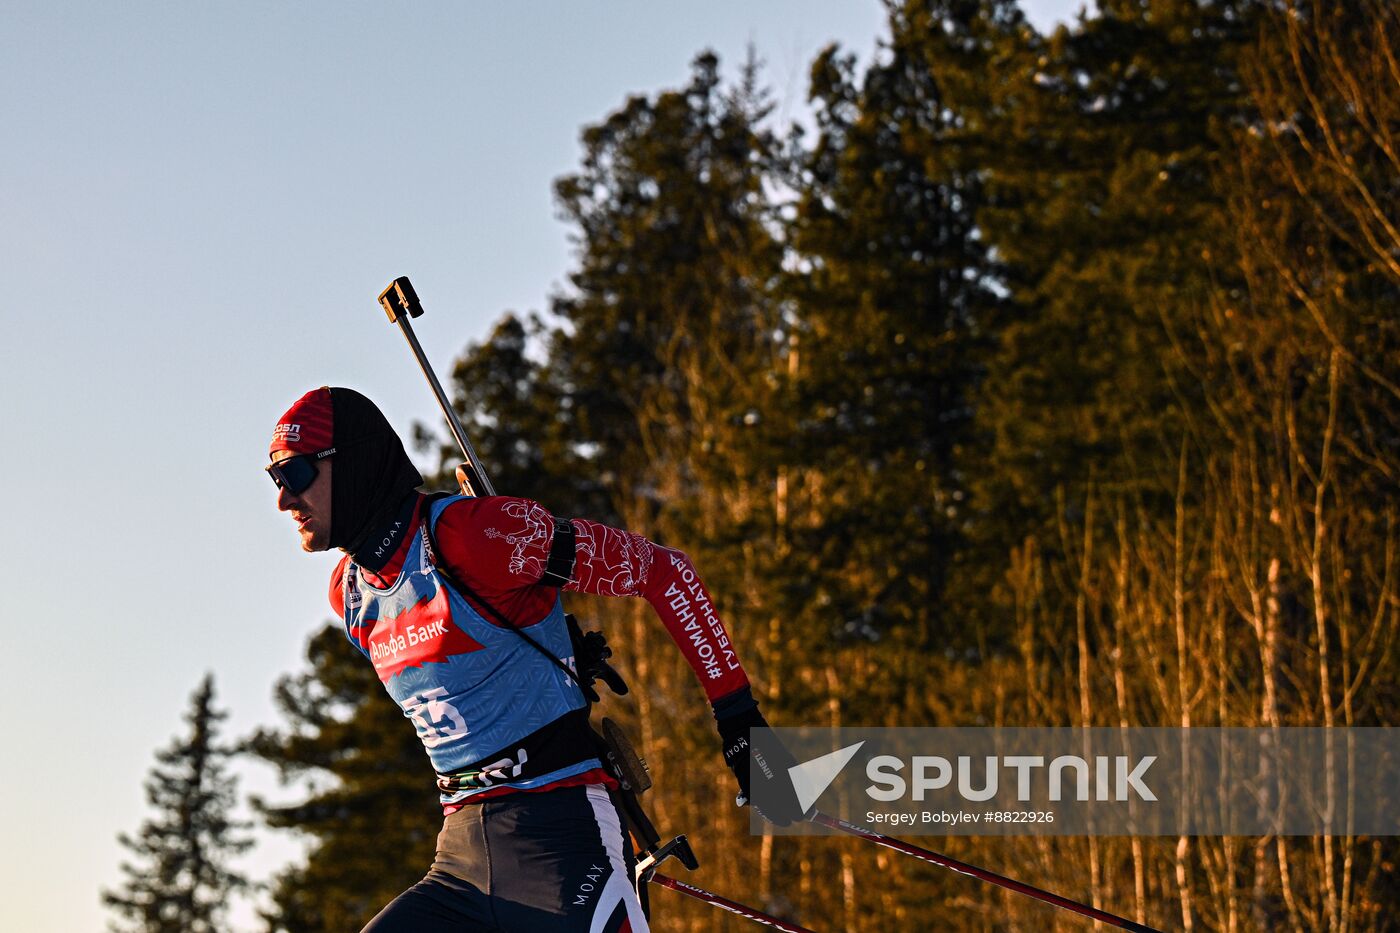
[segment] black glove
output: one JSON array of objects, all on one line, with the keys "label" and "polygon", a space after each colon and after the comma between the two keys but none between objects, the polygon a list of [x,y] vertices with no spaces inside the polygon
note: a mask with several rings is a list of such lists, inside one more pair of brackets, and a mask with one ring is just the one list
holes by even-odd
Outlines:
[{"label": "black glove", "polygon": [[[754,801],[755,808],[763,818],[778,826],[786,826],[806,817],[798,801],[789,771],[796,763],[793,756],[771,731],[753,735],[750,730],[768,730],[768,725],[748,687],[715,701],[713,705],[725,761],[738,781],[740,793],[736,802],[742,807]],[[761,784],[751,787],[751,775]]]}]

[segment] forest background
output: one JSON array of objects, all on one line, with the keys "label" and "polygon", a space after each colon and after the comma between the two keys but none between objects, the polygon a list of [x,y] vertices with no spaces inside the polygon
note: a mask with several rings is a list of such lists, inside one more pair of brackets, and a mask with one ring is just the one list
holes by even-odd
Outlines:
[{"label": "forest background", "polygon": [[[577,249],[568,288],[540,315],[508,315],[454,363],[451,391],[498,489],[646,533],[693,555],[733,632],[771,722],[808,725],[1393,726],[1397,697],[1397,473],[1400,461],[1400,13],[1388,2],[1108,0],[1074,27],[1042,36],[1010,1],[910,0],[890,5],[883,49],[865,68],[837,47],[810,64],[814,130],[779,123],[756,58],[727,84],[713,54],[698,54],[685,86],[634,97],[585,132],[583,164],[555,187]],[[633,728],[658,781],[648,799],[658,826],[694,834],[707,887],[826,929],[1070,929],[1075,921],[1038,904],[844,840],[750,837],[691,673],[645,606],[571,598],[572,609],[607,630],[635,692],[606,711]],[[305,790],[290,803],[262,803],[261,819],[309,839],[308,855],[275,880],[266,922],[286,931],[354,930],[429,863],[438,820],[415,736],[333,624],[309,640],[306,667],[277,686],[286,727],[261,731],[247,747]],[[947,853],[1165,929],[1384,929],[1398,903],[1393,840],[1342,838],[948,838]],[[743,921],[659,895],[658,930],[740,929]],[[418,452],[440,462],[444,489],[456,456],[434,429],[418,428]]]}]

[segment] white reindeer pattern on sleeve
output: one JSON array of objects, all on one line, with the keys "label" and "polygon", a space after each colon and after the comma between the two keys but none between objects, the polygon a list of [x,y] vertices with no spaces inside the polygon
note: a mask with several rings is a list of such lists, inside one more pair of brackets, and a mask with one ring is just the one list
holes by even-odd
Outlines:
[{"label": "white reindeer pattern on sleeve", "polygon": [[[614,597],[640,597],[649,602],[712,700],[749,685],[730,637],[708,592],[686,553],[658,545],[640,535],[585,519],[574,519],[575,559],[568,591]],[[537,586],[548,565],[557,520],[547,509],[532,500],[504,497],[473,500],[452,520],[456,538],[478,542],[468,551],[476,556],[463,562],[459,572],[480,584],[486,598],[528,619],[536,616],[542,589]],[[443,520],[455,514],[449,509]]]},{"label": "white reindeer pattern on sleeve", "polygon": [[648,579],[657,546],[642,536],[587,520],[574,520],[576,551],[574,578],[566,589],[605,596],[639,596]]},{"label": "white reindeer pattern on sleeve", "polygon": [[505,501],[501,514],[519,520],[520,525],[513,530],[503,531],[495,527],[487,527],[483,533],[489,538],[503,540],[513,545],[508,568],[511,574],[537,579],[544,573],[548,561],[554,528],[554,520],[550,513],[536,502],[524,499],[511,499]]}]

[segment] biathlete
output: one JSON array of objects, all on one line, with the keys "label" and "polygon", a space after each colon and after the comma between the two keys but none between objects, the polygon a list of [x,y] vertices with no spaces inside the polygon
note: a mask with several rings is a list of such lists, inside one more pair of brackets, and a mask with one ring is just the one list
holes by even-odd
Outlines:
[{"label": "biathlete", "polygon": [[351,389],[322,387],[305,394],[282,416],[273,433],[268,470],[278,489],[277,508],[293,517],[305,551],[345,550],[331,578],[330,601],[348,636],[414,726],[430,759],[445,816],[433,863],[422,880],[393,900],[364,929],[364,933],[432,933],[467,930],[644,931],[649,927],[631,875],[631,847],[611,795],[618,785],[604,767],[587,725],[588,705],[569,669],[575,659],[560,599],[561,590],[612,596],[640,596],[649,602],[703,685],[718,727],[723,754],[744,799],[750,799],[750,759],[756,758],[755,777],[767,783],[764,817],[782,826],[803,816],[784,767],[773,767],[751,746],[749,729],[766,726],[728,633],[688,556],[629,532],[584,519],[561,520],[532,500],[510,497],[427,496],[418,490],[423,481],[385,417],[369,399]]}]

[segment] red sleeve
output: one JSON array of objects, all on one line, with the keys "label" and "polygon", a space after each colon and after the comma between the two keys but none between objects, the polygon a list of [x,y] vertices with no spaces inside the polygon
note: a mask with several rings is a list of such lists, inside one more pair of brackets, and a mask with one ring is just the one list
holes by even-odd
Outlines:
[{"label": "red sleeve", "polygon": [[[527,499],[498,496],[458,500],[445,507],[434,529],[438,559],[448,571],[516,625],[523,628],[541,622],[549,613],[557,596],[553,589],[537,585],[546,565],[554,527],[553,518],[540,504]],[[463,594],[492,624],[499,624],[495,616],[478,605],[470,596]]]},{"label": "red sleeve", "polygon": [[[749,685],[748,679],[708,592],[688,557],[680,551],[661,547],[641,536],[578,518],[572,521],[576,543],[575,567],[567,590],[606,596],[640,596],[648,601],[696,674],[711,702]],[[522,628],[542,620],[553,606],[555,589],[537,584],[547,567],[554,531],[554,516],[533,500],[501,496],[457,501],[443,510],[434,534],[445,567]]]},{"label": "red sleeve", "polygon": [[576,557],[572,581],[567,590],[610,596],[640,596],[648,601],[700,680],[711,702],[750,685],[725,627],[704,584],[687,555],[678,550],[662,547],[639,535],[578,518],[572,522],[576,536]]}]

